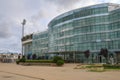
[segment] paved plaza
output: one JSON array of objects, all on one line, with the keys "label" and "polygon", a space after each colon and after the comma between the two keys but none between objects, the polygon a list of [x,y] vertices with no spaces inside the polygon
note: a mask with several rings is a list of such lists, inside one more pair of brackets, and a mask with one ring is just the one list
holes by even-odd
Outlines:
[{"label": "paved plaza", "polygon": [[120,71],[115,71],[99,72],[90,72],[80,69],[74,69],[74,67],[78,64],[66,64],[62,67],[57,67],[41,66],[24,66],[8,63],[10,64],[4,63],[0,63],[0,80],[120,80]]}]

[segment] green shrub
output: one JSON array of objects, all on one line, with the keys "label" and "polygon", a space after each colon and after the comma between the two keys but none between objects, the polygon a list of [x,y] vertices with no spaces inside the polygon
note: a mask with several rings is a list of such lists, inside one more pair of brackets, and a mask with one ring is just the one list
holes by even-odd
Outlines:
[{"label": "green shrub", "polygon": [[16,61],[16,64],[19,64],[20,62],[31,63],[53,63],[53,60],[27,60],[23,58],[21,59]]},{"label": "green shrub", "polygon": [[53,63],[53,61],[51,60],[26,60],[26,62],[31,63]]},{"label": "green shrub", "polygon": [[20,59],[16,60],[16,64],[19,64],[21,62],[25,62],[26,60],[25,56],[24,56]]},{"label": "green shrub", "polygon": [[105,64],[103,65],[105,69],[120,69],[120,65],[115,64],[117,65]]},{"label": "green shrub", "polygon": [[21,62],[25,62],[26,60],[25,56],[24,56],[18,61]]},{"label": "green shrub", "polygon": [[56,64],[58,65],[56,66],[60,66],[64,65],[64,61],[62,60],[58,60]]},{"label": "green shrub", "polygon": [[54,56],[53,61],[55,63],[57,63],[58,60],[64,60],[62,58],[58,56]]},{"label": "green shrub", "polygon": [[19,64],[20,61],[18,60],[16,60],[16,64]]}]

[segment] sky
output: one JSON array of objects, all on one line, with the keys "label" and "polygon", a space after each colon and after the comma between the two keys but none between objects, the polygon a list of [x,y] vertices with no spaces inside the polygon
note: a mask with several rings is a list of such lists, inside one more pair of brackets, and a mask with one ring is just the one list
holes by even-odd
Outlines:
[{"label": "sky", "polygon": [[106,2],[116,3],[120,3],[120,1],[118,0],[0,0],[0,50],[7,50],[15,52],[21,52],[21,46],[22,28],[22,24],[23,19],[26,19],[27,22],[26,23],[24,32],[25,32],[24,36],[25,35],[32,33],[40,32],[46,30],[48,28],[47,26],[50,21],[55,17],[61,14],[71,10],[74,9],[86,6],[102,3],[108,3]]}]

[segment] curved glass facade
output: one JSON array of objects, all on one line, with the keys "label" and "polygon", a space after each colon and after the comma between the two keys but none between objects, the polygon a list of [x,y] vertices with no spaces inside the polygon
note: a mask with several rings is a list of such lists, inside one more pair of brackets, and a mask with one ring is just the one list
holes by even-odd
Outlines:
[{"label": "curved glass facade", "polygon": [[109,31],[109,37],[110,41],[108,42],[109,46],[108,49],[110,49],[114,51],[119,51],[120,49],[120,8],[112,11],[111,12],[109,16],[110,18]]},{"label": "curved glass facade", "polygon": [[[101,48],[106,48],[111,52],[120,51],[120,21],[120,9],[116,9],[119,8],[119,5],[107,3],[104,4],[100,4],[92,6],[82,8],[73,10],[63,14],[55,18],[50,22],[48,26],[49,28],[49,52],[58,52],[73,51],[71,52],[77,51],[81,51],[83,52],[87,50],[90,50],[91,54],[94,53],[91,57],[96,56],[96,57],[100,57],[95,55],[98,55],[99,53]],[[79,54],[78,56],[80,56]],[[104,61],[104,58],[103,59]]]},{"label": "curved glass facade", "polygon": [[60,51],[83,51],[88,50],[88,49],[93,51],[100,50],[102,48],[108,48],[108,44],[106,40],[109,39],[109,33],[107,32],[109,29],[109,17],[108,8],[108,4],[101,4],[103,5],[99,5],[88,7],[82,8],[65,13],[66,14],[63,18],[63,16],[53,20],[49,25],[50,36],[50,40],[53,39],[54,39],[52,43],[50,44],[50,48],[49,50],[53,52]]}]

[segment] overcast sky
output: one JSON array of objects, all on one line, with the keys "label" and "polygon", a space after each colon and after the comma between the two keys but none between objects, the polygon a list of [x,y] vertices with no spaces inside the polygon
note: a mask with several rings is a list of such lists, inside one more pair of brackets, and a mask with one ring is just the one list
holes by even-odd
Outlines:
[{"label": "overcast sky", "polygon": [[75,9],[81,7],[87,6],[100,3],[109,2],[116,3],[120,3],[120,1],[118,0],[0,0],[0,49],[8,50],[16,52],[21,52],[21,23],[24,18],[28,21],[27,22],[25,26],[25,35],[30,33],[43,31],[47,29],[47,26],[50,20],[51,20],[58,15],[70,10]]}]

